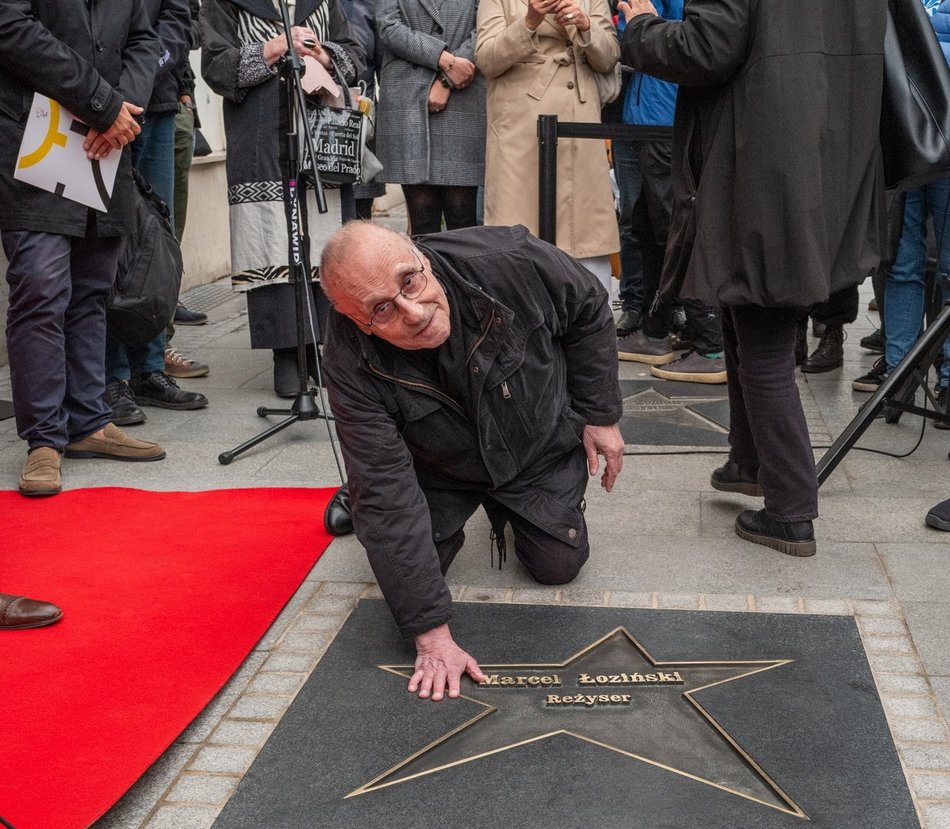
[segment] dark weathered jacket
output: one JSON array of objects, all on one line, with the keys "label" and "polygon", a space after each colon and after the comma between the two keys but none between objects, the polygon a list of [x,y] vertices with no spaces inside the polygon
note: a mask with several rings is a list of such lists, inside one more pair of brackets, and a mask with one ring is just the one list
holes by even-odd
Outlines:
[{"label": "dark weathered jacket", "polygon": [[[471,228],[418,238],[452,303],[452,328],[448,341],[436,351],[457,355],[449,393],[425,360],[360,332],[346,317],[333,313],[324,357],[329,393],[350,484],[355,528],[398,625],[405,635],[416,635],[449,620],[451,604],[433,538],[449,538],[465,521],[439,493],[457,491],[486,493],[570,545],[581,514],[557,502],[559,459],[583,453],[580,442],[584,426],[617,423],[623,410],[617,378],[616,335],[606,294],[595,278],[567,254],[529,235],[524,227]],[[439,510],[427,501],[424,491],[439,499]]]},{"label": "dark weathered jacket", "polygon": [[[149,23],[142,0],[92,0],[88,5],[86,0],[5,0],[0,5],[0,227],[4,230],[29,230],[78,236],[86,235],[88,207],[13,179],[13,171],[35,90],[54,99],[92,127],[103,132],[114,122],[125,99],[144,107],[148,101],[159,59],[159,43]],[[108,214],[97,213],[98,235],[122,235],[133,215],[130,153],[126,147],[122,154]]]},{"label": "dark weathered jacket", "polygon": [[188,0],[145,0],[150,21],[161,43],[161,52],[146,115],[178,111],[179,96],[178,87],[178,75],[188,60],[192,12]]},{"label": "dark weathered jacket", "polygon": [[664,290],[721,305],[806,306],[828,299],[829,293],[862,281],[877,265],[883,225],[883,185],[878,134],[881,105],[886,0],[687,0],[682,23],[646,15],[635,16],[626,27],[622,48],[623,61],[653,75],[680,84],[674,124],[673,167],[675,204],[663,276]]}]

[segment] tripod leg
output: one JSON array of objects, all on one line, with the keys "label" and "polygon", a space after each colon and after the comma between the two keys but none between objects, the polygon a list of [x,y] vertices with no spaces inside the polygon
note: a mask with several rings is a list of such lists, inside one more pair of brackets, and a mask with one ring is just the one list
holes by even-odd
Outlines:
[{"label": "tripod leg", "polygon": [[288,427],[299,420],[298,414],[291,414],[290,416],[274,425],[269,429],[229,451],[222,452],[218,458],[220,464],[225,465],[230,464],[238,455],[262,442],[277,433]]},{"label": "tripod leg", "polygon": [[892,398],[905,389],[905,384],[922,368],[925,375],[927,366],[932,361],[934,349],[942,348],[943,342],[950,330],[950,303],[947,303],[939,316],[926,330],[900,363],[892,371],[867,403],[861,409],[817,464],[816,470],[819,486],[824,482],[873,421],[887,399]]}]

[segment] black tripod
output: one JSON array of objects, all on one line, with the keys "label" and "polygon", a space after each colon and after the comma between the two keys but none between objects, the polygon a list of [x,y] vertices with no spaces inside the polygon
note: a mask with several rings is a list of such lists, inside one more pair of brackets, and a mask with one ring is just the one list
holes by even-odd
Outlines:
[{"label": "black tripod", "polygon": [[874,420],[880,411],[885,408],[899,412],[907,412],[927,417],[950,424],[950,417],[914,404],[915,391],[920,385],[933,403],[931,391],[927,388],[926,374],[937,355],[942,353],[944,342],[950,332],[950,301],[940,313],[897,366],[893,369],[871,398],[862,408],[820,460],[816,467],[819,486],[823,483]]},{"label": "black tripod", "polygon": [[[324,419],[329,427],[330,414],[321,412],[316,402],[314,389],[309,387],[305,318],[309,321],[313,338],[319,385],[321,376],[318,329],[314,304],[310,295],[309,235],[307,229],[305,197],[307,176],[313,180],[318,210],[322,215],[327,212],[326,200],[319,174],[312,162],[316,157],[312,137],[306,126],[304,93],[301,81],[303,67],[293,45],[289,12],[285,0],[279,0],[280,9],[288,50],[277,64],[285,90],[287,123],[286,144],[287,181],[284,190],[285,214],[287,222],[289,277],[295,289],[295,301],[298,392],[289,409],[258,407],[257,414],[262,417],[273,415],[288,415],[285,419],[231,450],[220,453],[218,460],[223,465],[229,464],[240,454],[299,421]],[[307,171],[300,170],[298,124],[304,124],[301,129],[311,164]]]}]

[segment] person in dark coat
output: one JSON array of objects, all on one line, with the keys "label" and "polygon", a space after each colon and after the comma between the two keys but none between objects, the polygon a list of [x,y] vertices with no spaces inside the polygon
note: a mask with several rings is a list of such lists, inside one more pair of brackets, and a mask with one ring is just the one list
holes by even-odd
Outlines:
[{"label": "person in dark coat", "polygon": [[[28,442],[29,454],[19,480],[19,491],[26,495],[51,495],[61,491],[61,455],[132,460],[157,460],[165,455],[157,444],[131,439],[110,423],[111,411],[103,400],[107,297],[115,277],[121,236],[131,229],[133,186],[129,153],[126,148],[141,131],[136,119],[148,101],[159,60],[159,43],[151,27],[142,0],[118,4],[97,0],[9,0],[0,5],[0,236],[9,264],[7,275],[10,291],[6,330],[15,414],[19,436]],[[89,159],[101,159],[114,152],[122,154],[107,212],[102,212],[13,178],[21,144],[36,92],[55,100],[90,127],[84,143]]]},{"label": "person in dark coat", "polygon": [[878,131],[881,107],[885,2],[794,0],[688,0],[682,22],[659,18],[649,0],[618,4],[627,21],[622,47],[623,60],[652,75],[680,84],[674,123],[674,211],[663,275],[663,292],[722,306],[731,419],[729,463],[712,474],[715,489],[765,494],[765,510],[741,512],[735,525],[738,536],[796,556],[815,553],[812,521],[817,515],[817,480],[807,427],[794,378],[795,327],[802,310],[871,275],[880,259],[884,195]]},{"label": "person in dark coat", "polygon": [[[133,167],[167,206],[172,229],[177,224],[174,212],[175,156],[175,119],[179,103],[177,69],[187,59],[191,16],[188,0],[145,0],[150,20],[161,42],[161,52],[152,92],[147,106],[140,136],[132,148]],[[113,422],[120,426],[137,424],[146,421],[146,415],[140,406],[151,406],[174,410],[192,410],[208,406],[207,398],[202,394],[181,389],[165,372],[166,333],[164,328],[155,338],[141,346],[128,345],[110,333],[106,345],[106,399],[113,411]]]},{"label": "person in dark coat", "polygon": [[[288,234],[284,198],[287,176],[286,145],[287,121],[285,87],[279,78],[277,63],[288,49],[278,6],[271,0],[203,0],[200,14],[201,74],[212,90],[223,97],[223,113],[227,150],[226,168],[228,188],[232,288],[247,293],[249,334],[252,348],[273,350],[275,394],[290,399],[298,393],[296,358],[296,303],[288,265]],[[339,0],[301,0],[293,8],[291,36],[298,56],[318,60],[343,86],[352,87],[363,72],[363,53],[354,36]],[[311,257],[314,261],[327,237],[344,221],[356,217],[352,185],[325,190],[328,213],[319,214],[312,185],[307,188],[305,201]],[[320,342],[327,304],[319,288],[318,273],[313,268],[309,311],[305,316],[308,344],[308,367],[312,378],[319,381],[312,335],[307,320],[317,320],[316,340]]]},{"label": "person in dark coat", "polygon": [[623,441],[616,425],[623,411],[617,373],[614,326],[605,291],[594,276],[568,255],[530,235],[525,227],[476,227],[409,239],[383,226],[353,221],[331,238],[324,250],[321,271],[324,287],[334,306],[324,358],[330,400],[348,473],[354,527],[402,634],[414,638],[418,656],[409,691],[424,697],[458,696],[462,672],[480,680],[478,664],[454,642],[448,629],[452,601],[443,575],[464,543],[463,524],[483,504],[504,557],[504,527],[512,523],[515,554],[535,580],[549,585],[570,582],[590,554],[583,503],[588,476],[598,473],[598,453],[607,459],[602,484],[609,492],[622,465]]}]

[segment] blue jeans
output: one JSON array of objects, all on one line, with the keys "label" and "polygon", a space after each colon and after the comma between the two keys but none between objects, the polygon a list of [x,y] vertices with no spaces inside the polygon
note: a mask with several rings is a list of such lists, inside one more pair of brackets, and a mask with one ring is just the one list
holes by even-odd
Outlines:
[{"label": "blue jeans", "polygon": [[[920,335],[926,301],[926,289],[924,271],[927,259],[927,218],[932,216],[937,252],[937,278],[941,287],[944,302],[950,298],[950,180],[947,176],[908,192],[905,198],[903,226],[896,256],[886,277],[884,310],[886,335],[885,356],[888,367],[893,368],[903,359]],[[944,360],[940,371],[939,384],[946,387],[950,378],[950,338],[944,345]]]},{"label": "blue jeans", "polygon": [[[142,175],[168,207],[172,226],[174,230],[175,136],[175,111],[146,116],[141,132],[131,144],[133,166]],[[143,374],[163,371],[167,332],[163,331],[145,346],[129,346],[109,336],[106,345],[106,382],[130,379],[133,369]]]},{"label": "blue jeans", "polygon": [[637,148],[634,142],[617,140],[612,143],[612,153],[614,173],[619,191],[619,227],[621,248],[620,252],[621,272],[619,295],[623,311],[641,311],[643,292],[642,260],[639,240],[633,228],[633,209],[639,197],[641,188],[641,177],[639,169]]}]

